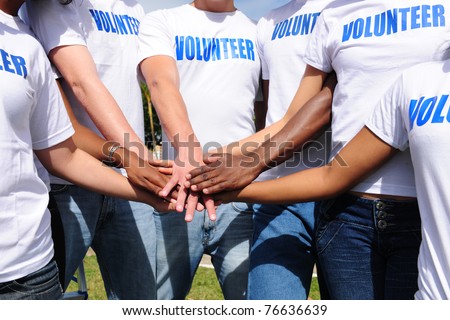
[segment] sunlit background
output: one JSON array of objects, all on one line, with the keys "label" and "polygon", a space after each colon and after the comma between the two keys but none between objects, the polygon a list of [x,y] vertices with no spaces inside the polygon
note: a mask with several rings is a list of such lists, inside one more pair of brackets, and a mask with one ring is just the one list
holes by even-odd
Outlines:
[{"label": "sunlit background", "polygon": [[[278,7],[290,1],[288,0],[235,0],[235,6],[240,10],[246,14],[252,19],[257,20],[271,9]],[[148,12],[158,9],[165,8],[169,8],[192,2],[192,0],[138,0],[142,5],[147,13]]]}]

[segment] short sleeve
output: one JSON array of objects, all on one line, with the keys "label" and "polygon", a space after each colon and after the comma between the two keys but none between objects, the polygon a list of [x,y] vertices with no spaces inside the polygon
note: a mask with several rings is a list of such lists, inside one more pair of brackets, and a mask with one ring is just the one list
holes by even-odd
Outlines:
[{"label": "short sleeve", "polygon": [[77,3],[73,2],[67,5],[61,5],[58,1],[44,0],[38,1],[26,1],[30,26],[42,44],[47,54],[53,49],[61,46],[70,45],[86,45],[86,41],[81,18],[76,7]]},{"label": "short sleeve", "polygon": [[328,49],[327,45],[330,34],[329,26],[327,24],[327,14],[325,9],[319,17],[313,31],[310,36],[304,58],[305,63],[313,67],[326,73],[330,73],[333,70],[331,57],[328,53]]},{"label": "short sleeve", "polygon": [[39,150],[49,148],[67,139],[73,135],[74,131],[70,120],[65,109],[62,98],[55,80],[52,74],[50,63],[42,50],[42,57],[36,60],[41,71],[39,80],[40,84],[35,95],[35,104],[32,111],[30,119],[30,128],[33,150]]},{"label": "short sleeve", "polygon": [[376,135],[385,142],[395,148],[403,151],[408,148],[408,131],[403,114],[407,101],[404,97],[403,82],[403,77],[400,77],[389,89],[375,108],[373,112],[366,122],[366,126]]},{"label": "short sleeve", "polygon": [[266,34],[267,22],[265,17],[263,17],[258,21],[257,28],[257,38],[256,45],[259,56],[261,61],[262,73],[262,79],[265,80],[269,80],[270,78],[269,68],[268,67],[265,58],[264,47],[265,43],[267,40]]},{"label": "short sleeve", "polygon": [[175,58],[175,42],[171,31],[170,30],[170,21],[168,21],[165,10],[157,10],[146,15],[140,25],[139,34],[139,40],[138,63],[142,62],[146,58],[158,55],[166,55]]}]

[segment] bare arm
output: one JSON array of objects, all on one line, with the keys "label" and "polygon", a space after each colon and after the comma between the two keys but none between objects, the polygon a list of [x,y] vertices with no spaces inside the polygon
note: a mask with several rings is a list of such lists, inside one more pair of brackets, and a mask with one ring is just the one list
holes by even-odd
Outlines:
[{"label": "bare arm", "polygon": [[[125,168],[129,179],[133,183],[137,186],[148,189],[156,195],[159,193],[169,180],[168,176],[162,174],[157,170],[145,161],[139,158],[137,154],[129,150],[123,148],[119,148],[112,154],[115,166]],[[109,149],[118,143],[117,142],[105,140],[88,128],[79,123],[75,116],[64,92],[61,88],[60,82],[57,81],[64,103],[65,107],[75,131],[75,133],[72,138],[76,146],[88,153],[98,160],[105,161],[109,161]]]},{"label": "bare arm", "polygon": [[285,124],[281,130],[263,142],[256,152],[262,160],[262,164],[261,169],[264,170],[277,165],[287,160],[292,157],[293,153],[303,147],[305,143],[320,136],[330,124],[331,118],[331,109],[334,90],[336,83],[336,78],[334,72],[328,76],[321,91],[313,97],[302,107],[296,112],[289,116],[289,120]]},{"label": "bare arm", "polygon": [[[130,149],[138,154],[142,158],[147,160],[149,155],[147,149],[141,140],[136,134],[124,115],[122,111],[112,95],[105,86],[99,77],[95,64],[87,47],[80,45],[72,45],[68,46],[62,46],[52,49],[49,54],[49,58],[58,69],[80,103],[86,111],[101,133],[109,140],[116,141],[125,147],[125,142],[130,143]],[[125,139],[126,135],[127,133],[127,142]]]},{"label": "bare arm", "polygon": [[[192,190],[201,190],[207,194],[216,193],[225,190],[231,190],[244,187],[253,181],[263,171],[290,158],[294,151],[298,150],[308,141],[320,135],[329,124],[331,112],[332,97],[336,81],[334,74],[330,75],[321,90],[302,106],[298,107],[303,100],[300,93],[318,90],[316,86],[321,85],[323,73],[313,70],[309,73],[316,74],[313,78],[304,78],[284,118],[254,135],[241,141],[240,154],[226,155],[222,158],[207,165],[192,171],[188,177]],[[258,145],[258,141],[250,142],[251,138],[266,133],[265,141]],[[277,129],[282,125],[281,130]]]},{"label": "bare arm", "polygon": [[321,91],[327,77],[327,74],[319,70],[309,66],[307,66],[304,75],[297,91],[286,113],[283,118],[260,131],[240,141],[240,145],[249,142],[263,143],[269,137],[273,136],[283,129],[283,128],[289,121],[305,104],[308,101]]},{"label": "bare arm", "polygon": [[[227,201],[241,201],[263,203],[293,203],[318,200],[333,197],[348,190],[387,161],[398,151],[380,139],[365,126],[341,151],[338,155],[339,160],[334,160],[328,165],[323,167],[306,170],[274,180],[253,183],[249,185],[242,190],[217,195],[219,199]],[[346,164],[341,163],[342,159]]]},{"label": "bare arm", "polygon": [[[178,194],[177,207],[177,211],[181,212],[184,208],[186,199],[187,199],[186,221],[192,220],[194,210],[198,202],[198,196],[195,192],[188,195],[189,189],[185,187],[186,174],[193,169],[203,164],[203,154],[202,149],[189,120],[185,103],[179,90],[179,75],[176,63],[172,57],[160,55],[147,58],[141,62],[140,67],[141,71],[144,76],[152,98],[152,100],[163,128],[177,152],[177,158],[174,163],[172,178],[163,190],[161,195],[166,196],[168,192],[178,184],[180,187]],[[210,218],[215,221],[215,210],[213,202],[207,199],[204,199]]]},{"label": "bare arm", "polygon": [[[118,197],[133,201],[141,201],[150,204],[159,210],[167,211],[172,209],[173,205],[159,197],[130,184],[127,178],[105,166],[99,161],[75,146],[74,141],[70,138],[50,148],[41,150],[35,150],[35,153],[46,169],[52,174],[60,177],[84,188],[100,193],[111,196]],[[88,172],[90,174],[82,174]]]}]

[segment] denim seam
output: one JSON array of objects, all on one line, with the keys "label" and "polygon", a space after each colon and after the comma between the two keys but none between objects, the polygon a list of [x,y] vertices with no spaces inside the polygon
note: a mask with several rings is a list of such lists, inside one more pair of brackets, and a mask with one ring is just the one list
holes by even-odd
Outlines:
[{"label": "denim seam", "polygon": [[[27,289],[31,289],[31,290],[40,288],[41,287],[46,286],[57,278],[59,279],[58,274],[55,274],[52,278],[47,281],[36,286],[32,285],[26,285],[19,283],[15,280],[10,283],[7,287],[12,291],[19,293],[23,293],[24,292],[15,289],[14,287],[18,287]],[[32,295],[40,295],[45,294],[54,290],[53,288],[50,288],[45,291],[40,292],[31,294]]]},{"label": "denim seam", "polygon": [[[323,248],[321,251],[317,250],[317,253],[319,254],[325,251],[341,229],[343,225],[341,222],[339,226],[337,229],[334,233],[333,235]],[[323,231],[321,236],[316,239],[316,244],[323,238],[324,235],[329,228],[330,224],[328,223],[326,227]],[[317,244],[316,246],[316,250],[317,248]]]}]

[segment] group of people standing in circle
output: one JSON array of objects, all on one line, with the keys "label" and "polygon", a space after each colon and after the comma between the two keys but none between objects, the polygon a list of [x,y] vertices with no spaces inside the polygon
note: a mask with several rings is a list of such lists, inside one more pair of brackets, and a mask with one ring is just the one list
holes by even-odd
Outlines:
[{"label": "group of people standing in circle", "polygon": [[[322,299],[448,299],[450,295],[450,258],[446,253],[450,235],[449,170],[445,163],[450,147],[446,139],[450,127],[449,64],[450,5],[444,1],[314,0],[293,0],[269,12],[256,23],[236,8],[233,0],[199,0],[174,8],[145,12],[135,0],[82,1],[30,0],[0,1],[1,55],[2,110],[0,146],[6,155],[2,161],[7,173],[0,190],[0,224],[6,232],[0,245],[0,299],[59,299],[90,246],[94,249],[109,299],[185,299],[203,254],[210,255],[225,299],[308,299],[314,265],[317,269]],[[147,85],[163,129],[163,158],[172,162],[154,160],[146,146],[140,82]],[[205,150],[206,145],[219,146],[214,150]]]}]

